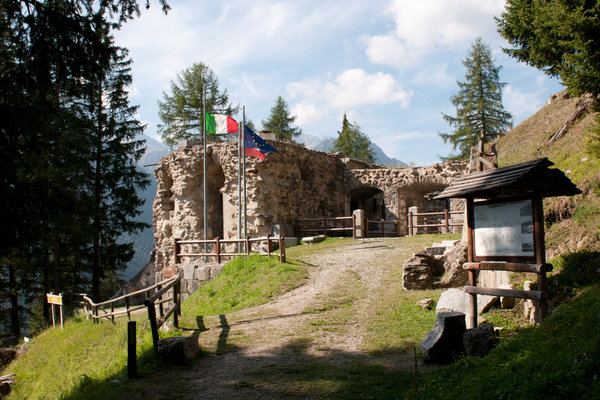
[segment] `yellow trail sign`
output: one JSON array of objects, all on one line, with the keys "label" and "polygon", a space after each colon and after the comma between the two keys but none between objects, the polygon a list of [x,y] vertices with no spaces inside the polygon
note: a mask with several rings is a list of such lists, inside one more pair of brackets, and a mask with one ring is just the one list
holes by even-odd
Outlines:
[{"label": "yellow trail sign", "polygon": [[48,304],[62,305],[62,295],[47,294],[47,300]]}]

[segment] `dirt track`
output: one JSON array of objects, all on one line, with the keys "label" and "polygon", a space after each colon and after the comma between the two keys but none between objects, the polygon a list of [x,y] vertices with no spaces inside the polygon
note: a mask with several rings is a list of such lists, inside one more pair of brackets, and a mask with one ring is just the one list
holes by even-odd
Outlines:
[{"label": "dirt track", "polygon": [[[310,371],[303,371],[307,366],[326,361],[328,365],[347,365],[354,362],[366,362],[384,365],[388,368],[409,368],[414,361],[413,354],[372,355],[366,351],[365,340],[372,305],[380,300],[386,291],[380,289],[391,269],[412,253],[412,249],[395,248],[395,239],[372,239],[361,241],[352,241],[335,253],[314,255],[304,261],[312,266],[308,283],[287,293],[270,303],[226,315],[201,318],[206,329],[199,334],[199,344],[210,353],[190,367],[179,367],[159,373],[153,380],[156,384],[137,386],[134,396],[129,394],[126,398],[217,399],[270,399],[306,397],[306,392],[298,391],[298,385],[280,383],[277,377],[291,373],[310,374]],[[326,397],[326,393],[315,393],[307,398]]]}]

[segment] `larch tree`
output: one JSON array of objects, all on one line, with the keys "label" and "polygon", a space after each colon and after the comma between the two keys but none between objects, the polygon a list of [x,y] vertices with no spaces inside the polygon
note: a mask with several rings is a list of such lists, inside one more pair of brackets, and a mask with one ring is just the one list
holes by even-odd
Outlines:
[{"label": "larch tree", "polygon": [[239,106],[232,105],[229,101],[229,97],[226,89],[221,90],[218,79],[210,67],[203,63],[197,63],[178,74],[175,80],[171,81],[170,93],[163,92],[162,99],[158,101],[159,109],[159,117],[162,122],[158,127],[164,141],[171,146],[175,145],[180,140],[196,138],[201,139],[201,129],[204,123],[202,96],[206,91],[205,108],[206,113],[224,114],[230,116],[236,115],[239,110]]},{"label": "larch tree", "polygon": [[373,162],[374,156],[372,148],[372,144],[368,136],[362,133],[358,124],[349,122],[346,115],[344,113],[341,131],[338,131],[338,136],[331,148],[330,151],[337,152],[341,152],[345,155],[352,158],[368,162]]},{"label": "larch tree", "polygon": [[469,159],[471,147],[477,144],[482,134],[486,143],[512,127],[512,116],[504,109],[502,101],[502,88],[506,85],[500,81],[499,74],[501,67],[496,66],[490,48],[478,37],[472,45],[469,53],[462,63],[466,69],[465,80],[457,82],[460,91],[455,95],[451,96],[450,100],[456,109],[456,115],[452,116],[442,113],[443,117],[455,131],[451,133],[438,133],[445,142],[450,142],[458,152],[443,158],[450,160]]},{"label": "larch tree", "polygon": [[301,128],[292,125],[296,121],[296,116],[291,116],[288,105],[282,96],[278,96],[274,106],[271,109],[270,115],[268,119],[262,121],[262,125],[263,129],[273,132],[278,140],[286,140],[292,142],[294,138],[300,136],[302,132]]}]

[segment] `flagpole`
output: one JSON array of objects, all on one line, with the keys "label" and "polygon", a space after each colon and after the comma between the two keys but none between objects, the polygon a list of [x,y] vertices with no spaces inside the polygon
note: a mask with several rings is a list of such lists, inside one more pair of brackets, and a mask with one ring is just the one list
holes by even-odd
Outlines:
[{"label": "flagpole", "polygon": [[[241,199],[242,195],[242,187],[241,189],[242,181],[242,163],[241,159],[242,155],[242,138],[244,126],[242,120],[242,125],[238,124],[238,227],[238,239],[241,239],[242,227],[242,203]],[[241,243],[238,243],[238,251],[242,253],[242,247]]]},{"label": "flagpole", "polygon": [[242,140],[243,166],[243,195],[244,203],[243,201],[244,215],[244,229],[243,233],[245,238],[247,238],[247,208],[246,185],[246,171],[245,148],[245,110],[245,106],[243,106],[243,124],[242,128],[243,136],[242,134],[243,142]]},{"label": "flagpole", "polygon": [[[203,240],[208,240],[207,237],[207,146],[206,123],[202,121],[204,121],[206,113],[205,98],[207,90],[203,89],[202,94],[202,115],[200,119],[200,122],[202,126],[203,144]],[[207,246],[204,242],[204,253],[207,254]],[[205,262],[207,259],[205,256]]]}]

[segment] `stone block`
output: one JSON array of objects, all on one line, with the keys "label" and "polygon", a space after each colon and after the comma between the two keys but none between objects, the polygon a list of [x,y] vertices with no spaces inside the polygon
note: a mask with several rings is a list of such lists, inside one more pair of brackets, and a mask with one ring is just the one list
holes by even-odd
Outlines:
[{"label": "stone block", "polygon": [[194,274],[196,267],[196,265],[192,264],[184,264],[179,268],[181,269],[183,274],[182,278],[186,280],[192,280],[195,278]]},{"label": "stone block", "polygon": [[452,361],[460,354],[464,352],[463,341],[463,335],[466,331],[465,318],[465,314],[460,312],[444,312],[438,314],[433,328],[427,335],[420,345],[422,354],[428,361],[436,363],[447,363]]},{"label": "stone block", "polygon": [[211,277],[210,267],[206,266],[199,266],[195,271],[195,277],[194,277],[196,281],[206,281],[210,279]]},{"label": "stone block", "polygon": [[158,357],[165,363],[175,365],[187,365],[197,357],[200,351],[197,336],[189,336],[187,337],[174,337],[161,339],[158,344]]},{"label": "stone block", "polygon": [[222,272],[223,269],[223,265],[214,265],[210,267],[210,278],[212,279]]},{"label": "stone block", "polygon": [[301,239],[303,243],[307,244],[320,242],[325,240],[325,236],[323,235],[316,235],[318,236],[314,236],[304,237]]},{"label": "stone block", "polygon": [[443,255],[446,250],[446,247],[438,246],[433,245],[435,246],[430,246],[425,248],[425,252],[433,256],[439,255],[437,256],[439,256]]}]

